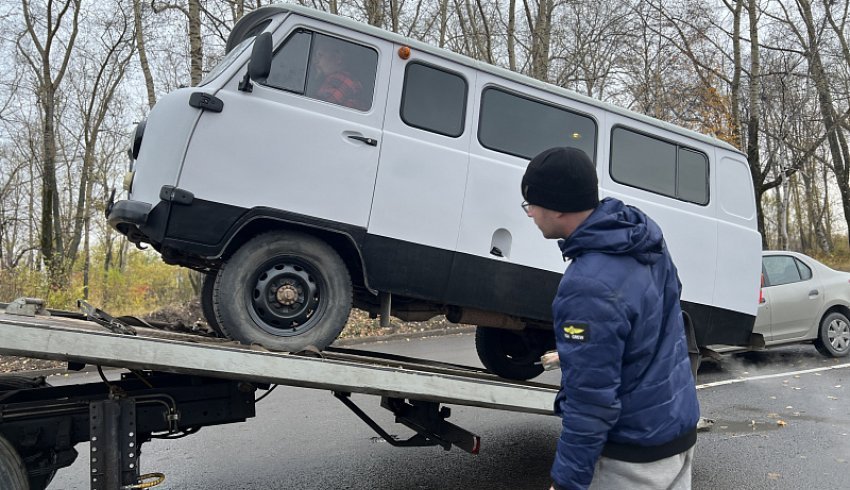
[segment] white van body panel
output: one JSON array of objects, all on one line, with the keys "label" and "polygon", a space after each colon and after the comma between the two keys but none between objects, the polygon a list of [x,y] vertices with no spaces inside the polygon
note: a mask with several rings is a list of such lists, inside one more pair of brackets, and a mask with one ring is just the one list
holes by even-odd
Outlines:
[{"label": "white van body panel", "polygon": [[[239,76],[234,77],[215,95],[225,103],[222,113],[204,113],[189,147],[178,186],[193,191],[196,197],[246,208],[262,206],[364,227],[368,222],[381,147],[384,109],[390,76],[391,44],[370,37],[365,40],[354,39],[378,51],[378,72],[373,105],[367,113],[255,83],[251,93],[238,91]],[[303,27],[332,35],[340,35],[340,29],[324,23],[291,17],[273,33],[276,47],[296,28]],[[370,146],[348,136],[361,136],[378,140],[378,146]],[[351,32],[343,31],[344,37],[351,37]]]},{"label": "white van body panel", "polygon": [[187,105],[189,98],[194,89],[184,88],[163,96],[157,103],[148,118],[144,138],[134,165],[135,173],[130,199],[151,204],[159,203],[161,186],[166,185],[175,185],[178,180],[180,165],[174,162],[181,162],[201,112]]},{"label": "white van body panel", "polygon": [[[678,200],[615,181],[609,171],[608,157],[601,165],[606,168],[599,185],[606,190],[606,194],[621,200],[642,210],[658,223],[661,228],[682,282],[682,300],[709,305],[714,295],[716,265],[718,259],[717,240],[716,197],[710,194],[708,205],[702,205]],[[615,114],[609,114],[607,120],[606,138],[610,139],[611,128],[619,125],[670,141],[670,136],[647,124]],[[710,190],[717,189],[713,165],[715,161],[714,148],[702,142],[678,138],[673,141],[708,155]]]},{"label": "white van body panel", "polygon": [[[560,273],[567,267],[555,242],[544,238],[539,230],[521,208],[522,198],[520,191],[520,184],[529,160],[483,147],[476,133],[471,144],[469,174],[457,251],[469,254]],[[583,104],[573,101],[567,106],[562,98],[481,72],[475,92],[474,119],[478,120],[483,90],[488,87],[503,89],[564,107],[597,119],[603,114]],[[510,240],[506,247],[504,243],[499,248],[505,257],[494,256],[490,250],[497,245],[499,232],[509,234]]]},{"label": "white van body panel", "polygon": [[463,204],[469,158],[468,147],[473,128],[471,111],[466,111],[463,133],[457,137],[446,136],[410,126],[402,120],[398,101],[402,100],[405,76],[405,67],[411,63],[434,65],[454,74],[460,75],[466,80],[468,101],[475,84],[476,71],[440,59],[426,53],[416,52],[408,61],[396,56],[387,57],[393,65],[388,97],[393,103],[388,106],[384,123],[380,165],[368,229],[370,234],[397,239],[446,250],[455,250]]},{"label": "white van body panel", "polygon": [[[718,148],[717,180],[718,222],[717,236],[718,254],[723,260],[717,260],[713,303],[722,305],[726,308],[752,315],[757,314],[761,272],[761,238],[759,234],[750,232],[756,227],[756,210],[751,197],[754,191],[749,168],[744,156]],[[759,252],[757,257],[753,257],[744,251]]]}]

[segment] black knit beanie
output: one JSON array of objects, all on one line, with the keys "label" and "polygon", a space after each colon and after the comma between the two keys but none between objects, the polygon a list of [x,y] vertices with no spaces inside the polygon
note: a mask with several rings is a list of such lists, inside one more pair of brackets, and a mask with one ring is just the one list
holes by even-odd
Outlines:
[{"label": "black knit beanie", "polygon": [[530,162],[522,179],[521,187],[522,195],[528,203],[559,212],[576,212],[595,209],[599,203],[598,192],[598,181],[594,164],[584,151],[572,147],[556,147],[544,151],[533,158]]}]

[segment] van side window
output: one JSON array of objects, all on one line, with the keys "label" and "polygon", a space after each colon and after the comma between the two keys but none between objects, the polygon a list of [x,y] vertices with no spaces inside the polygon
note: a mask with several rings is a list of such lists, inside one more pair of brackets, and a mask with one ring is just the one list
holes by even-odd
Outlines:
[{"label": "van side window", "polygon": [[373,49],[329,36],[300,29],[289,37],[274,55],[269,76],[262,83],[269,86],[304,95],[311,98],[363,111],[371,109],[377,68],[377,52]]},{"label": "van side window", "polygon": [[620,127],[616,127],[612,130],[611,147],[611,177],[619,183],[705,206],[708,202],[709,177],[707,156],[703,153],[682,147],[676,144]]},{"label": "van side window", "polygon": [[578,148],[584,151],[595,161],[596,126],[593,119],[556,106],[510,93],[496,88],[488,88],[483,91],[478,136],[480,143],[486,148],[496,151],[528,159],[546,149],[557,146],[569,146]]},{"label": "van side window", "polygon": [[401,118],[407,125],[446,136],[457,137],[463,133],[465,120],[467,93],[467,82],[463,77],[422,63],[410,62],[406,67],[400,114]]}]

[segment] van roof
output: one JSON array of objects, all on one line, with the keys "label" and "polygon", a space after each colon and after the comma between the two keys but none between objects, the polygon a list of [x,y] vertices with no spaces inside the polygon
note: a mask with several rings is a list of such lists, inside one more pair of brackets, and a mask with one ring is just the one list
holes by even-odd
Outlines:
[{"label": "van roof", "polygon": [[741,154],[742,152],[727,142],[648,116],[585,96],[576,92],[548,83],[447,50],[366,24],[350,19],[303,6],[288,4],[261,7],[247,14],[235,24],[227,43],[228,50],[240,42],[255,25],[277,14],[288,12],[338,25],[359,32],[384,39],[397,44],[407,45],[413,49],[428,53],[514,82],[561,96],[614,113],[721,148]]}]

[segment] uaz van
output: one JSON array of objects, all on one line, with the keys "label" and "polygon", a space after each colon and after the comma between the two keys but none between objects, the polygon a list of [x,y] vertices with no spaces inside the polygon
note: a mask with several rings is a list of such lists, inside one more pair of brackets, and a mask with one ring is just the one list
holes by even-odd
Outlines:
[{"label": "uaz van", "polygon": [[130,171],[124,184],[129,198],[109,204],[108,222],[134,243],[150,243],[166,262],[206,272],[200,300],[210,324],[232,339],[287,351],[330,345],[340,333],[352,307],[405,320],[424,320],[443,313],[452,321],[477,325],[476,347],[484,366],[503,377],[527,379],[541,373],[540,354],[553,347],[551,301],[566,265],[555,242],[545,240],[521,208],[519,184],[530,157],[555,145],[583,149],[596,163],[602,196],[613,196],[642,209],[661,225],[683,282],[682,306],[698,344],[748,344],[757,307],[760,275],[760,244],[751,178],[744,155],[726,143],[363,24],[299,6],[270,6],[255,10],[238,21],[228,40],[226,56],[197,87],[182,88],[162,98],[135,131]]}]

